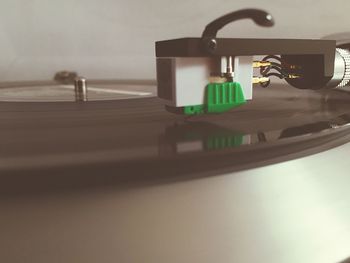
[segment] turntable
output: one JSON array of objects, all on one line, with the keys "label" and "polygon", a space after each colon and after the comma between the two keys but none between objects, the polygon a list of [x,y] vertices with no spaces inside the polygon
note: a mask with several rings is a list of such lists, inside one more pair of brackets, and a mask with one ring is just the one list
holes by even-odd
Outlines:
[{"label": "turntable", "polygon": [[350,93],[349,88],[350,56],[346,44],[327,39],[311,40],[224,39],[216,37],[217,31],[229,22],[243,18],[251,18],[259,25],[269,26],[273,24],[272,16],[264,11],[249,9],[228,14],[208,25],[201,38],[187,38],[156,42],[157,80],[109,79],[92,79],[81,77],[76,71],[59,71],[48,81],[0,82],[0,136],[1,140],[0,165],[0,207],[2,231],[0,259],[4,262],[203,262],[340,262],[350,256],[350,195],[348,189],[350,164],[347,160],[350,136]]}]

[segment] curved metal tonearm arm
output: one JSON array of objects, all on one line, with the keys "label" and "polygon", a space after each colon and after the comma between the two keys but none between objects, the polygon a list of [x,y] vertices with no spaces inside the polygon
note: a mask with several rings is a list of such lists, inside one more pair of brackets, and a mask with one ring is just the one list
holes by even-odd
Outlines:
[{"label": "curved metal tonearm arm", "polygon": [[212,53],[214,52],[217,46],[216,40],[216,36],[219,30],[223,28],[226,25],[232,22],[239,20],[248,18],[253,20],[257,25],[265,27],[270,27],[274,25],[274,20],[271,14],[265,11],[258,9],[244,9],[235,11],[218,18],[213,21],[206,26],[204,32],[203,30],[202,36],[201,43],[202,41],[202,46],[207,52]]}]

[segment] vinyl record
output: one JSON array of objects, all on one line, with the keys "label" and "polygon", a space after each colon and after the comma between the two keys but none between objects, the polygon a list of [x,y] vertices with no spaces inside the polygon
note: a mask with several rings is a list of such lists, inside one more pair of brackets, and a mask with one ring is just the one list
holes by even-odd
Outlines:
[{"label": "vinyl record", "polygon": [[[73,90],[58,84],[42,83],[23,85],[3,85],[0,91],[1,149],[0,175],[9,183],[1,185],[4,191],[12,181],[18,189],[24,189],[34,181],[36,187],[58,184],[66,178],[74,185],[103,184],[126,182],[181,180],[250,168],[299,157],[330,148],[345,142],[349,139],[350,106],[350,93],[336,90],[316,91],[295,89],[287,85],[275,84],[268,88],[255,87],[254,92],[254,99],[247,104],[223,114],[203,115],[188,117],[167,112],[162,101],[155,96],[155,85],[135,85],[110,82],[93,82],[94,89],[89,91],[89,98],[96,98],[85,102],[75,102]],[[136,93],[146,94],[145,97]]]}]

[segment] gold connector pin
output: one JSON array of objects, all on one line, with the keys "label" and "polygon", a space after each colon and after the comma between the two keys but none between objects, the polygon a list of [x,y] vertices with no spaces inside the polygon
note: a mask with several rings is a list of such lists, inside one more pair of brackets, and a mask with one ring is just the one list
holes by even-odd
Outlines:
[{"label": "gold connector pin", "polygon": [[254,85],[255,84],[264,83],[269,81],[269,78],[267,77],[253,77],[252,81]]},{"label": "gold connector pin", "polygon": [[296,75],[289,74],[287,77],[287,78],[292,79],[300,78],[300,76]]},{"label": "gold connector pin", "polygon": [[253,68],[259,68],[264,67],[271,66],[271,62],[265,61],[254,61],[252,65],[253,65]]}]

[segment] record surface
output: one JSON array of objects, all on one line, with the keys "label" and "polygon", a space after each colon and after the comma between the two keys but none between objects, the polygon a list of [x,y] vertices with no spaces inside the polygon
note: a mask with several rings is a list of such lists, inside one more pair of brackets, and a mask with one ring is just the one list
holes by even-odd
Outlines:
[{"label": "record surface", "polygon": [[[350,94],[345,91],[330,90],[320,91],[298,90],[287,85],[275,84],[268,88],[255,87],[254,92],[254,99],[243,106],[223,114],[188,117],[169,113],[165,110],[162,101],[155,96],[155,87],[148,83],[143,88],[139,86],[131,90],[152,93],[145,98],[138,96],[124,99],[116,98],[113,92],[108,97],[105,93],[102,100],[75,103],[73,97],[64,101],[47,98],[37,102],[27,98],[42,96],[38,92],[40,84],[26,86],[24,96],[22,88],[15,85],[3,87],[4,92],[0,92],[0,111],[1,131],[0,174],[10,182],[22,182],[24,188],[36,176],[36,184],[47,184],[69,177],[72,184],[105,184],[124,181],[139,181],[143,179],[150,181],[187,179],[199,176],[204,176],[250,168],[299,157],[333,147],[348,141],[349,137],[350,107]],[[94,87],[106,90],[130,90],[133,85],[113,83],[94,83]],[[60,89],[55,83],[50,89]],[[35,91],[35,96],[31,95],[30,89]],[[65,88],[64,93],[69,97]]]}]

